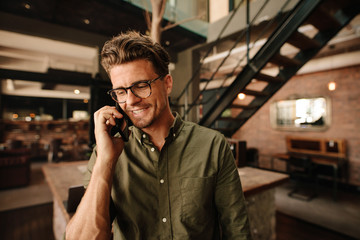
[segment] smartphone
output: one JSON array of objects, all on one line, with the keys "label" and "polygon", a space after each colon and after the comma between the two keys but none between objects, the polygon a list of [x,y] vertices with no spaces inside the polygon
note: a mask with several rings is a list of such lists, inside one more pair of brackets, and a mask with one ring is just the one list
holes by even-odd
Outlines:
[{"label": "smartphone", "polygon": [[[129,129],[127,128],[133,124],[128,116],[122,109],[119,105],[120,104],[116,103],[116,109],[124,116],[121,119],[115,118],[116,125],[111,129],[111,134],[113,137],[116,133],[120,133],[121,137],[126,143],[129,139]],[[124,123],[125,121],[125,125],[123,128]]]}]

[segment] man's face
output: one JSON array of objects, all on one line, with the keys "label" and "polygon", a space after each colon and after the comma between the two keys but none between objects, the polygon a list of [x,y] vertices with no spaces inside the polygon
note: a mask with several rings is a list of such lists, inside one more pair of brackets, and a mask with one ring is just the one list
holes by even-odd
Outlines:
[{"label": "man's face", "polygon": [[[126,112],[136,127],[141,128],[146,128],[155,125],[161,117],[169,111],[168,100],[167,100],[172,88],[172,78],[168,75],[163,78],[158,80],[157,80],[151,84],[151,88],[152,92],[150,96],[144,99],[138,98],[132,93],[130,89],[127,92],[127,99],[125,103],[121,104],[122,109]],[[159,77],[154,71],[152,63],[146,60],[136,60],[131,62],[115,66],[110,71],[110,76],[113,88],[117,88],[122,87],[126,88],[139,81],[152,80]]]}]

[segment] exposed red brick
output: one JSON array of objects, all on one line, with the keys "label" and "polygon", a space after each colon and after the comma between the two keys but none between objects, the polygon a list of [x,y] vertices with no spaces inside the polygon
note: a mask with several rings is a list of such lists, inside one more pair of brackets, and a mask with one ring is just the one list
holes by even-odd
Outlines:
[{"label": "exposed red brick", "polygon": [[[253,147],[259,149],[261,167],[270,167],[271,155],[278,152],[286,152],[285,137],[287,135],[308,137],[321,138],[341,138],[347,141],[349,168],[349,184],[360,186],[360,85],[360,66],[346,68],[295,76],[284,85],[238,132],[233,135],[233,138],[247,141],[247,147]],[[273,129],[270,124],[270,104],[275,101],[288,98],[291,96],[325,96],[331,99],[332,121],[331,125],[327,130],[319,132],[309,132],[281,131]],[[327,89],[327,85],[330,80],[334,80],[337,85],[336,91],[331,92]],[[274,163],[275,168],[283,170],[284,166],[280,163]]]}]

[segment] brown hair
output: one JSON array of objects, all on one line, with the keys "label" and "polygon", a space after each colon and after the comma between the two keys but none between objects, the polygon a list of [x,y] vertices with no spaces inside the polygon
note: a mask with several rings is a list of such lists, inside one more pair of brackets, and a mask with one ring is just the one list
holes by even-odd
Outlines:
[{"label": "brown hair", "polygon": [[161,45],[153,41],[149,36],[143,35],[137,32],[133,31],[128,31],[130,32],[122,33],[108,41],[104,45],[101,54],[101,64],[109,75],[111,69],[115,66],[124,63],[130,62],[135,60],[144,59],[149,61],[152,63],[156,73],[160,76],[163,76],[169,73],[168,67],[170,60],[169,54],[166,51]]}]

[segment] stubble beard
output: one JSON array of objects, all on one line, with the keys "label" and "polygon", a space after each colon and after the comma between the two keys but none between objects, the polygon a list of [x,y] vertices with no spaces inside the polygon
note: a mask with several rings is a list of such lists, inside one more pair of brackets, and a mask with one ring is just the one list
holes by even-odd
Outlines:
[{"label": "stubble beard", "polygon": [[[146,119],[140,119],[139,121],[135,122],[134,121],[134,126],[140,129],[144,129],[149,127],[153,125],[155,121],[157,121],[161,115],[165,110],[166,108],[166,103],[165,105],[161,107],[160,111],[157,113],[155,108],[154,110],[153,117],[147,121]],[[154,106],[152,105],[149,107],[154,108]]]}]

